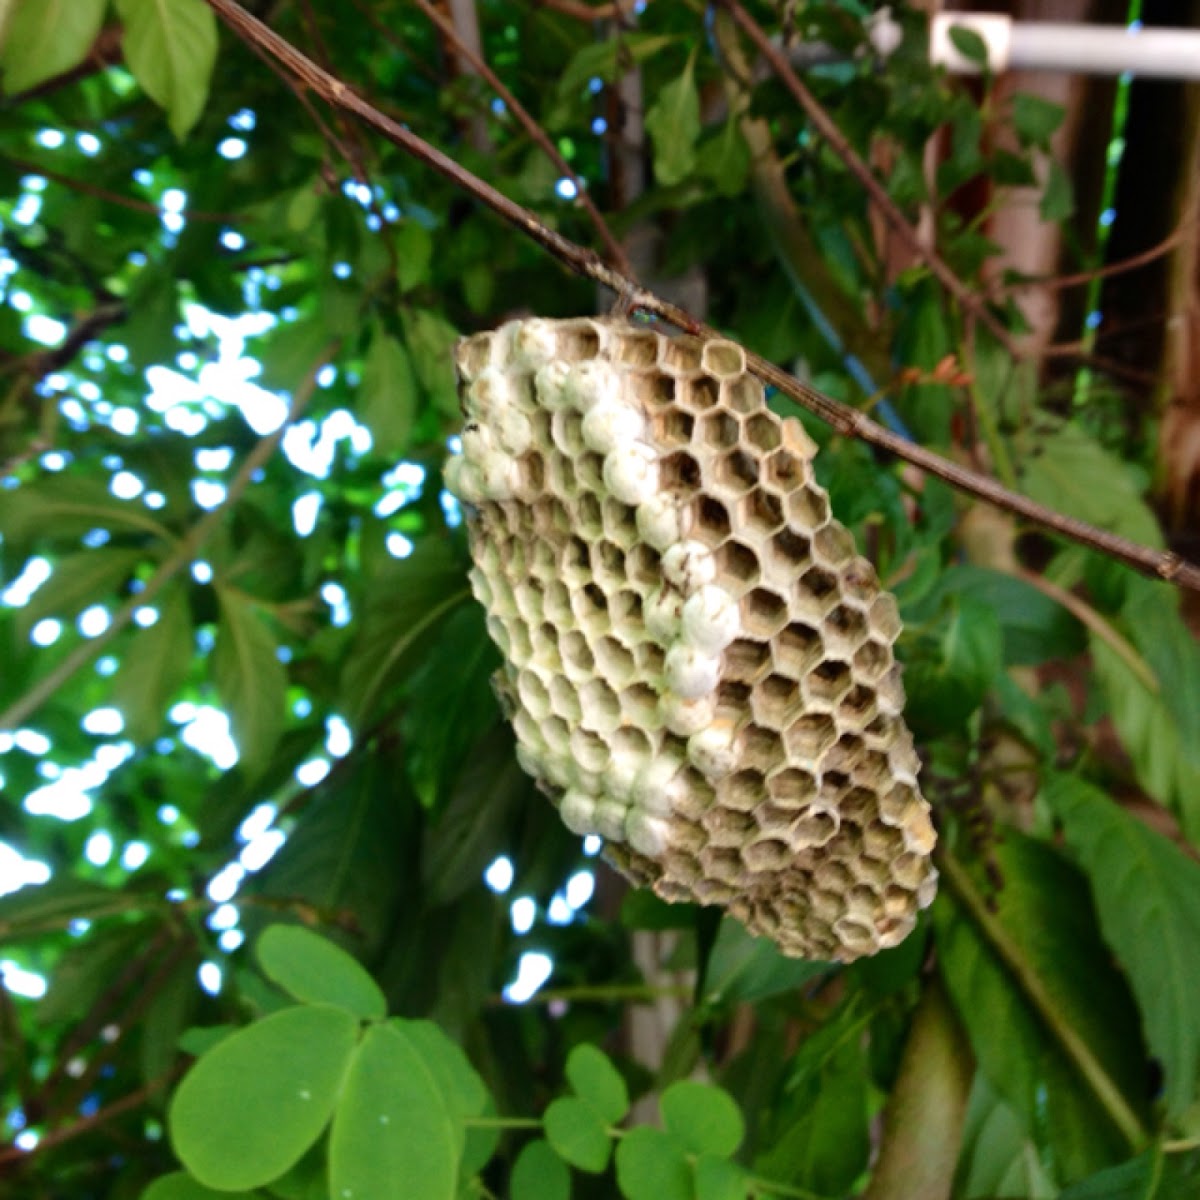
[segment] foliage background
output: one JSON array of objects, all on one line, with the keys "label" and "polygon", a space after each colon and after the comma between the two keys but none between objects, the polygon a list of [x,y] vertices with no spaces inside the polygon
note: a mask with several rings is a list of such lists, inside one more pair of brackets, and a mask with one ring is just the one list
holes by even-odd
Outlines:
[{"label": "foliage background", "polygon": [[[518,769],[486,679],[497,663],[466,587],[462,515],[440,488],[440,465],[459,424],[449,350],[456,336],[520,314],[593,313],[609,303],[414,160],[294,92],[226,32],[200,0],[11,0],[1,5],[0,526],[0,887],[0,1113],[0,1190],[18,1197],[136,1197],[157,1178],[203,1158],[164,1116],[169,1091],[219,1027],[326,1022],[284,1045],[333,1045],[345,1032],[415,1115],[445,1102],[454,1195],[579,1196],[738,1196],[1173,1197],[1197,1194],[1200,1048],[1200,654],[1172,589],[975,506],[807,420],[834,506],[902,602],[908,707],[942,834],[943,893],[922,929],[901,948],[847,969],[788,962],[717,915],[632,896],[569,835]],[[859,182],[716,11],[660,1],[635,14],[498,0],[455,9],[460,37],[477,44],[571,168],[558,166],[418,7],[397,2],[281,0],[252,6],[279,32],[475,172],[576,240],[603,244],[576,197],[581,178],[638,271],[749,346],[949,456],[991,472],[1040,502],[1153,546],[1187,542],[1195,407],[1163,327],[1193,329],[1195,96],[1116,85],[1048,100],[1045,81],[950,81],[924,64],[921,11],[900,11],[907,38],[884,68],[860,53],[869,6],[848,1],[754,10],[766,27],[840,52],[804,77],[898,203],[1022,341],[1016,358],[949,299],[865,199]],[[348,1001],[295,982],[322,952],[306,942],[283,967],[249,945],[277,923],[320,929],[367,968]],[[1022,286],[1031,246],[1043,272],[1093,270],[1136,232],[1171,232],[1142,287],[1087,277],[1072,289]],[[1151,195],[1111,152],[1173,104],[1179,178]],[[342,1155],[382,1197],[435,1134],[400,1123]],[[322,1143],[292,1172],[252,1179],[266,1196],[326,1196]],[[434,1054],[438,1084],[423,1097],[388,1053]],[[608,1051],[635,1106],[629,1132],[607,1061],[569,1056],[589,1041]],[[206,1195],[175,1175],[155,1200]],[[687,1078],[718,1083],[725,1092],[668,1090]],[[513,1120],[480,1148],[488,1113]],[[285,1110],[266,1105],[256,1119],[281,1130]]]}]

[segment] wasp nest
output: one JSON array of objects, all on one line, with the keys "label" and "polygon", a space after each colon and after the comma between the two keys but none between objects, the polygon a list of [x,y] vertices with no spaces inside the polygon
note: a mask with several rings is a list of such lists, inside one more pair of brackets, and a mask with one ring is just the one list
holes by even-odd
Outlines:
[{"label": "wasp nest", "polygon": [[620,322],[526,320],[462,340],[456,353],[466,419],[461,452],[447,463],[446,484],[469,507],[473,591],[488,613],[488,630],[506,658],[497,684],[516,731],[522,765],[545,789],[572,831],[602,836],[612,863],[668,900],[721,904],[791,955],[847,961],[899,943],[935,893],[934,830],[917,782],[918,760],[902,717],[903,689],[891,646],[901,627],[895,603],[830,511],[827,495],[811,475],[815,447],[799,425],[772,414],[739,346],[726,341],[664,336]]}]

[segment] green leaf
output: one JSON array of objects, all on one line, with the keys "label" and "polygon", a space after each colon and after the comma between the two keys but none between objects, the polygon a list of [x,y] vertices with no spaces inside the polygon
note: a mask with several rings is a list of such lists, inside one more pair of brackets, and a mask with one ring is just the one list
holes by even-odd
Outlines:
[{"label": "green leaf", "polygon": [[1065,839],[1090,879],[1102,933],[1126,971],[1140,1008],[1149,1049],[1164,1065],[1166,1103],[1170,1114],[1179,1117],[1195,1099],[1200,1068],[1200,1023],[1197,1019],[1197,999],[1200,995],[1200,866],[1167,840],[1112,802],[1105,794],[1078,778],[1060,774],[1049,777],[1042,793],[1045,800],[1062,823]]},{"label": "green leaf", "polygon": [[1164,1154],[1161,1148],[1154,1148],[1120,1165],[1101,1172],[1064,1190],[1057,1200],[1196,1200],[1200,1195],[1200,1155],[1195,1152]]},{"label": "green leaf", "polygon": [[300,925],[272,925],[260,935],[255,948],[256,957],[265,975],[294,998],[304,1003],[335,1005],[362,1019],[382,1019],[387,1014],[387,1002],[377,984],[359,962],[331,941]]},{"label": "green leaf", "polygon": [[745,189],[750,167],[750,151],[736,118],[730,117],[718,135],[708,139],[698,148],[696,164],[697,170],[712,182],[717,192],[725,196],[737,196]]},{"label": "green leaf", "polygon": [[629,1110],[629,1096],[625,1081],[608,1056],[594,1046],[586,1043],[574,1047],[567,1058],[565,1072],[568,1080],[577,1095],[591,1105],[602,1119],[611,1125],[619,1122]]},{"label": "green leaf", "polygon": [[184,956],[150,1002],[143,1019],[139,1053],[142,1078],[147,1085],[154,1086],[171,1070],[180,1051],[180,1040],[202,995],[196,987],[196,971],[199,955]]},{"label": "green leaf", "polygon": [[1050,138],[1062,124],[1065,114],[1063,106],[1031,93],[1017,92],[1012,99],[1012,125],[1022,144],[1048,148]]},{"label": "green leaf", "polygon": [[1164,541],[1157,520],[1143,499],[1142,488],[1126,463],[1112,455],[1080,427],[1069,423],[1042,440],[1035,453],[1026,463],[1022,476],[1022,489],[1031,499],[1065,514],[1084,520],[1153,548],[1160,548]]},{"label": "green leaf", "polygon": [[181,140],[199,119],[207,98],[218,47],[217,25],[214,13],[202,0],[114,0],[124,26],[123,50],[126,65],[148,95],[167,111],[170,128]]},{"label": "green leaf", "polygon": [[962,1132],[962,1147],[952,1193],[963,1200],[994,1200],[998,1197],[1026,1197],[1030,1200],[1056,1200],[1059,1191],[1051,1182],[1038,1156],[1037,1149],[1011,1108],[1001,1100],[983,1074],[976,1072]]},{"label": "green leaf", "polygon": [[69,874],[61,873],[42,885],[28,884],[0,898],[0,941],[7,943],[44,933],[65,929],[72,919],[95,919],[112,914],[129,911],[137,906],[136,898],[125,892],[72,878]]},{"label": "green leaf", "polygon": [[201,1184],[184,1172],[175,1172],[152,1182],[141,1194],[141,1200],[253,1200],[259,1194],[242,1190],[234,1192],[226,1190],[217,1191]]},{"label": "green leaf", "polygon": [[1062,165],[1057,159],[1051,159],[1049,166],[1045,187],[1039,205],[1039,213],[1044,221],[1053,222],[1064,221],[1075,212],[1074,188],[1071,179]]},{"label": "green leaf", "polygon": [[222,704],[229,716],[242,767],[251,777],[260,774],[268,764],[284,729],[287,674],[278,658],[276,641],[257,611],[253,601],[238,590],[217,584],[216,588],[220,601],[220,619],[213,655],[213,679]]},{"label": "green leaf", "polygon": [[989,60],[987,43],[979,33],[969,27],[954,25],[949,30],[949,37],[952,45],[964,58],[982,68],[987,68]]},{"label": "green leaf", "polygon": [[1091,634],[1089,641],[1094,668],[1108,702],[1108,712],[1123,745],[1129,754],[1139,783],[1157,801],[1177,811],[1187,836],[1194,842],[1200,841],[1200,769],[1191,761],[1177,725],[1161,694],[1152,693],[1143,681],[1106,641]]},{"label": "green leaf", "polygon": [[0,507],[0,532],[16,543],[48,537],[65,540],[78,539],[93,529],[126,530],[149,534],[164,541],[172,540],[168,530],[140,504],[116,499],[110,493],[107,484],[98,479],[61,476],[26,485],[5,493],[4,505]]},{"label": "green leaf", "polygon": [[409,447],[417,404],[417,382],[405,347],[378,326],[372,336],[363,371],[358,415],[371,432],[375,450],[384,456],[398,457]]},{"label": "green leaf", "polygon": [[318,1138],[336,1106],[357,1040],[358,1022],[341,1008],[302,1006],[284,1009],[221,1041],[194,1065],[173,1096],[168,1115],[172,1145],[183,1164],[200,1181],[219,1190],[250,1189],[270,1182],[292,1166]]},{"label": "green leaf", "polygon": [[545,1136],[556,1153],[566,1162],[585,1172],[601,1173],[607,1165],[611,1149],[610,1139],[604,1124],[593,1108],[583,1100],[569,1097],[554,1100],[546,1109],[543,1119]]},{"label": "green leaf", "polygon": [[173,697],[186,680],[193,660],[194,645],[191,613],[184,587],[172,583],[160,593],[154,602],[159,617],[151,627],[135,630],[126,640],[120,668],[114,681],[111,701],[123,714],[125,735],[137,744],[146,744],[158,735]]},{"label": "green leaf", "polygon": [[701,1155],[694,1164],[695,1182],[695,1200],[746,1200],[749,1186],[745,1172],[737,1165],[725,1159],[708,1155]]},{"label": "green leaf", "polygon": [[[955,915],[951,890],[945,887],[934,908],[940,967],[982,1072],[1018,1116],[1024,1132],[1048,1148],[1062,1184],[1120,1160],[1130,1148],[1059,1033],[1047,1025],[1005,963],[980,932],[975,915]],[[1053,1006],[1054,1018],[1079,1039],[1100,1071],[1128,1102],[1144,1094],[1144,1058],[1137,1035],[1137,1013],[1124,980],[1112,965],[1110,952],[1099,937],[1085,878],[1050,847],[1007,829],[1004,840],[991,848],[1005,885],[995,895],[995,921]]]},{"label": "green leaf", "polygon": [[594,77],[610,83],[632,65],[645,61],[679,38],[673,36],[641,34],[635,34],[600,41],[588,42],[574,56],[563,69],[558,82],[559,93],[565,95],[587,86]]},{"label": "green leaf", "polygon": [[701,130],[699,97],[694,78],[695,54],[693,53],[681,75],[661,89],[655,102],[646,114],[644,124],[654,143],[654,162],[656,178],[664,186],[673,186],[684,181],[696,168],[696,143]]},{"label": "green leaf", "polygon": [[329,1153],[330,1194],[339,1197],[360,1197],[364,1200],[453,1200],[456,1194],[461,1135],[439,1083],[403,1027],[391,1023],[370,1028],[355,1054],[333,1122]]},{"label": "green leaf", "polygon": [[511,1173],[509,1187],[509,1200],[569,1200],[571,1188],[569,1169],[545,1140],[537,1139],[526,1144],[518,1157]]},{"label": "green leaf", "polygon": [[745,1133],[745,1127],[741,1112],[733,1098],[720,1087],[689,1080],[681,1080],[671,1085],[662,1095],[660,1104],[664,1125],[692,1153],[730,1157],[741,1143]]},{"label": "green leaf", "polygon": [[140,550],[105,547],[83,551],[63,557],[54,563],[50,577],[17,614],[15,628],[23,639],[37,622],[46,617],[56,617],[69,620],[90,605],[110,598],[120,585],[126,583],[144,557]]},{"label": "green leaf", "polygon": [[453,364],[453,350],[458,338],[458,332],[442,314],[420,307],[403,310],[402,321],[405,338],[413,367],[434,408],[443,416],[457,421],[459,417],[456,379]]},{"label": "green leaf", "polygon": [[648,1126],[640,1126],[631,1130],[618,1144],[616,1152],[617,1179],[622,1195],[629,1200],[693,1200],[693,1177],[683,1148],[673,1135]]},{"label": "green leaf", "polygon": [[394,244],[397,260],[397,282],[401,292],[406,292],[429,281],[434,245],[433,240],[428,230],[416,220],[407,219],[394,226],[393,233]]},{"label": "green leaf", "polygon": [[837,968],[832,964],[805,961],[785,957],[770,939],[752,937],[735,918],[726,917],[722,920],[711,954],[705,979],[704,998],[708,1004],[730,1004],[755,1001],[797,988],[803,983]]},{"label": "green leaf", "polygon": [[0,6],[0,68],[3,72],[3,90],[10,96],[26,91],[47,80],[71,70],[86,57],[102,27],[107,0],[17,0],[6,15]]}]

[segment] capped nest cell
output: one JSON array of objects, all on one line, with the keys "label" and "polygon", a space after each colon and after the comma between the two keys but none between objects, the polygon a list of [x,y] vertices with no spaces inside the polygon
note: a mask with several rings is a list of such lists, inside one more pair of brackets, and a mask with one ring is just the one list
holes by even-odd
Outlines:
[{"label": "capped nest cell", "polygon": [[740,347],[728,341],[666,336],[616,320],[520,321],[462,340],[456,354],[465,419],[461,453],[447,462],[446,485],[466,505],[473,561],[471,582],[505,662],[496,684],[517,736],[519,760],[552,799],[570,830],[604,838],[606,857],[629,877],[668,900],[722,905],[789,955],[847,961],[899,943],[935,895],[934,830],[917,782],[918,758],[901,715],[904,695],[892,645],[901,628],[897,610],[812,476],[815,447],[799,424],[773,415]]}]

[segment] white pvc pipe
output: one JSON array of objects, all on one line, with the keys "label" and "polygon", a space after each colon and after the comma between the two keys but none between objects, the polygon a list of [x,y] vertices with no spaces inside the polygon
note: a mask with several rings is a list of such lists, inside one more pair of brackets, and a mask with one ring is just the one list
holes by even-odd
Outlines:
[{"label": "white pvc pipe", "polygon": [[1140,76],[1200,80],[1200,30],[1087,25],[1040,22],[1016,22],[1002,14],[940,13],[931,18],[930,59],[956,73],[977,73],[980,66],[960,53],[949,37],[951,28],[966,28],[978,34],[987,48],[989,70],[998,73],[1009,69],[1040,70],[1083,74],[1116,75],[1128,72]]}]

